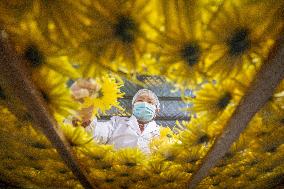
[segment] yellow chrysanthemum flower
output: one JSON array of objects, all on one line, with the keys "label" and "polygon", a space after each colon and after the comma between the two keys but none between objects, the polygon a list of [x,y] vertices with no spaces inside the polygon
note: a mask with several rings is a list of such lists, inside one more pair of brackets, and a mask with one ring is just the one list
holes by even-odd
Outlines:
[{"label": "yellow chrysanthemum flower", "polygon": [[96,161],[96,162],[93,166],[94,168],[104,170],[110,170],[116,165],[117,165],[115,154],[115,153],[111,151],[107,151],[109,152],[105,154],[104,158],[98,161]]},{"label": "yellow chrysanthemum flower", "polygon": [[232,165],[227,165],[223,171],[222,170],[222,174],[226,175],[231,178],[236,178],[234,179],[238,178],[242,173],[243,175],[243,171],[245,170],[239,168],[239,167]]},{"label": "yellow chrysanthemum flower", "polygon": [[208,25],[208,33],[206,36],[207,40],[210,44],[211,48],[206,59],[208,73],[215,77],[220,76],[223,78],[231,74],[235,74],[241,71],[243,67],[252,64],[258,64],[263,62],[267,56],[269,50],[273,43],[275,37],[280,31],[278,24],[284,21],[280,19],[276,22],[275,17],[280,16],[274,14],[279,14],[277,5],[282,6],[280,1],[275,2],[271,1],[265,6],[261,5],[261,3],[256,3],[248,5],[242,2],[230,1],[224,1],[217,12],[216,16],[212,18]]},{"label": "yellow chrysanthemum flower", "polygon": [[[186,163],[186,164],[188,163],[194,166],[194,165],[198,165],[203,157],[204,157],[209,149],[210,148],[208,148],[204,146],[195,146],[188,148],[189,147],[181,148],[180,147],[179,153],[176,158],[176,161],[182,164]],[[197,167],[192,167],[189,165],[188,165],[189,167],[187,168],[191,168],[195,169]]]},{"label": "yellow chrysanthemum flower", "polygon": [[71,114],[74,114],[77,108],[78,109],[79,108],[79,104],[77,102],[72,99],[71,94],[68,88],[67,87],[67,79],[61,75],[51,70],[43,69],[39,70],[37,71],[39,72],[34,72],[32,76],[32,79],[43,98],[50,111],[59,121]]},{"label": "yellow chrysanthemum flower", "polygon": [[144,169],[144,165],[141,164],[141,165],[129,167],[130,166],[121,165],[117,165],[113,167],[113,170],[115,174],[116,174],[119,181],[120,181],[119,184],[123,189],[123,187],[134,188],[139,185],[142,184],[146,185],[147,180],[150,178],[148,174],[146,173]]},{"label": "yellow chrysanthemum flower", "polygon": [[255,166],[257,170],[261,173],[266,172],[272,172],[273,170],[274,169],[280,166],[283,166],[283,163],[282,163],[284,159],[283,156],[278,156],[274,154],[268,154],[267,158],[262,162]]},{"label": "yellow chrysanthemum flower", "polygon": [[[138,171],[139,168],[135,169],[137,168],[135,166],[131,167],[123,165],[116,165],[113,167],[113,171],[119,176],[121,180],[127,181],[131,181],[133,177],[134,179],[136,175],[137,176],[136,174],[135,176],[135,172]],[[132,168],[135,167],[134,169]]]},{"label": "yellow chrysanthemum flower", "polygon": [[164,158],[162,158],[158,156],[152,155],[150,159],[146,162],[146,172],[151,176],[149,177],[157,176],[162,172],[168,169],[171,164],[167,161],[164,161]]},{"label": "yellow chrysanthemum flower", "polygon": [[118,179],[114,173],[110,171],[101,170],[97,169],[93,169],[90,174],[90,178],[92,178],[93,182],[101,188],[104,189],[108,189],[119,188],[118,183],[119,182]]},{"label": "yellow chrysanthemum flower", "polygon": [[262,152],[274,153],[280,145],[284,143],[284,130],[282,129],[278,129],[276,130],[275,130],[271,133],[265,136],[261,137],[253,147],[257,149],[254,150],[260,150]]},{"label": "yellow chrysanthemum flower", "polygon": [[222,179],[214,177],[207,177],[205,178],[198,184],[197,189],[213,189],[220,188],[220,186],[219,186],[221,182]]},{"label": "yellow chrysanthemum flower", "polygon": [[229,78],[231,79],[235,82],[238,83],[238,87],[241,91],[246,92],[249,87],[256,76],[257,73],[260,66],[256,65],[248,65],[245,70],[244,68],[241,73],[240,71],[237,75]]},{"label": "yellow chrysanthemum flower", "polygon": [[264,107],[263,106],[259,113],[262,117],[263,117],[264,121],[273,125],[274,124],[279,124],[283,118],[284,110],[284,80],[282,80],[276,89],[274,93],[269,99],[266,103]]},{"label": "yellow chrysanthemum flower", "polygon": [[83,147],[88,144],[94,142],[93,138],[90,133],[86,132],[84,128],[82,127],[75,127],[71,125],[65,124],[64,124],[60,127],[63,133],[70,144],[72,146],[77,147]]},{"label": "yellow chrysanthemum flower", "polygon": [[130,176],[130,180],[132,181],[135,186],[134,189],[135,187],[139,188],[141,187],[144,188],[141,185],[147,186],[147,181],[148,183],[150,176],[148,171],[147,173],[146,162],[145,160],[144,164],[138,167],[137,168],[134,173]]},{"label": "yellow chrysanthemum flower", "polygon": [[8,85],[4,82],[6,81],[0,79],[0,109],[4,108],[4,107],[8,108],[10,112],[11,112],[19,119],[24,122],[29,121],[31,121],[31,117],[26,108],[23,104],[21,100],[14,94],[14,89],[13,89]]},{"label": "yellow chrysanthemum flower", "polygon": [[283,110],[280,112],[275,112],[274,115],[271,116],[271,118],[269,118],[268,122],[266,122],[263,126],[266,128],[268,128],[267,131],[268,129],[267,133],[273,131],[273,130],[277,130],[281,131],[282,127],[283,129],[284,123],[284,112]]},{"label": "yellow chrysanthemum flower", "polygon": [[20,187],[38,188],[47,187],[64,187],[79,188],[80,184],[79,183],[71,172],[62,161],[56,149],[52,148],[50,143],[41,133],[34,130],[29,122],[23,122],[17,119],[8,111],[0,107],[1,114],[6,118],[1,117],[0,122],[0,146],[5,146],[5,148],[0,148],[0,167],[1,177],[15,186]]},{"label": "yellow chrysanthemum flower", "polygon": [[222,115],[226,116],[226,114],[230,115],[238,103],[242,94],[241,90],[239,88],[238,83],[229,80],[221,83],[218,82],[214,84],[213,83],[209,83],[202,85],[201,89],[195,92],[195,98],[190,99],[190,101],[194,105],[188,109],[196,114],[197,112],[197,117],[204,117],[209,121],[213,121],[220,118]]},{"label": "yellow chrysanthemum flower", "polygon": [[88,145],[88,147],[86,148],[81,149],[81,153],[82,152],[87,156],[93,160],[98,161],[102,160],[107,154],[107,153],[112,152],[113,152],[113,146],[107,145],[99,145],[91,144],[93,145]]},{"label": "yellow chrysanthemum flower", "polygon": [[62,46],[45,38],[34,21],[29,20],[25,23],[23,23],[9,31],[8,35],[12,40],[15,46],[15,49],[19,56],[26,61],[29,68],[30,72],[36,72],[41,69],[45,69],[48,68],[61,74],[73,78],[77,78],[80,76],[78,72],[69,61],[69,57],[67,56],[67,52],[64,45]]},{"label": "yellow chrysanthemum flower", "polygon": [[131,0],[123,1],[114,1],[110,0],[108,1],[95,1],[83,2],[87,9],[86,14],[89,20],[88,26],[86,29],[88,35],[79,46],[80,50],[77,57],[75,60],[82,63],[80,66],[83,72],[89,72],[90,76],[94,77],[93,73],[90,73],[92,67],[97,67],[97,65],[101,64],[105,67],[115,71],[121,71],[125,73],[134,72],[137,66],[139,68],[138,61],[144,54],[148,44],[145,42],[149,42],[148,35],[152,35],[148,33],[147,24],[151,15],[151,22],[157,18],[158,18],[155,11],[153,11],[155,4],[151,1],[140,0],[138,1]]},{"label": "yellow chrysanthemum flower", "polygon": [[23,125],[23,127],[21,127],[21,135],[25,136],[29,136],[31,138],[28,141],[24,139],[23,140],[19,139],[19,143],[20,141],[23,145],[25,144],[31,147],[39,149],[51,149],[52,147],[50,143],[46,137],[42,135],[38,135],[40,134],[35,130],[31,128],[33,127],[29,124],[25,124],[27,125]]},{"label": "yellow chrysanthemum flower", "polygon": [[[68,46],[77,44],[80,36],[81,36],[85,33],[84,26],[88,20],[84,14],[84,9],[83,4],[78,1],[62,0],[51,1],[37,0],[15,0],[9,1],[5,0],[0,3],[2,21],[9,30],[18,27],[20,23],[25,23],[28,19],[32,19],[37,24],[40,31],[47,39],[63,46],[65,45]],[[74,13],[76,15],[74,18]]]},{"label": "yellow chrysanthemum flower", "polygon": [[149,144],[152,153],[154,153],[158,151],[162,146],[166,146],[174,143],[177,142],[176,136],[173,132],[169,127],[161,127],[160,130],[160,137],[155,138],[151,140],[150,145]]},{"label": "yellow chrysanthemum flower", "polygon": [[159,181],[158,179],[160,186],[157,188],[166,188],[170,189],[171,188],[180,189],[185,188],[186,182],[187,182],[189,178],[187,174],[186,173],[181,171],[181,169],[179,165],[173,165],[167,170],[161,173],[160,176]]},{"label": "yellow chrysanthemum flower", "polygon": [[93,106],[94,108],[93,115],[98,115],[99,113],[103,113],[103,114],[113,106],[119,109],[122,109],[119,104],[118,99],[119,98],[123,97],[124,93],[120,93],[120,87],[123,85],[122,80],[110,77],[111,76],[106,76],[100,79],[97,79],[97,81],[101,87],[98,93],[85,98],[82,107],[88,107]]},{"label": "yellow chrysanthemum flower", "polygon": [[182,0],[178,1],[161,1],[159,5],[162,9],[165,25],[166,26],[160,27],[154,24],[150,26],[158,33],[158,37],[154,39],[158,49],[152,53],[157,58],[156,65],[157,63],[156,69],[160,69],[160,72],[180,87],[185,88],[196,85],[198,83],[202,82],[205,76],[203,59],[209,46],[204,39],[204,31],[202,25],[202,14],[208,14],[208,12],[205,13],[204,8],[207,4],[202,1],[185,1]]},{"label": "yellow chrysanthemum flower", "polygon": [[[271,125],[266,123],[265,122],[262,117],[261,114],[256,114],[249,123],[249,124],[245,131],[244,132],[245,135],[252,138],[256,138],[261,137],[268,134],[272,132],[274,128],[275,127]],[[279,121],[278,119],[277,122]]]},{"label": "yellow chrysanthemum flower", "polygon": [[2,1],[0,2],[1,16],[2,17],[1,20],[3,23],[6,20],[7,23],[15,22],[17,20],[19,21],[23,19],[27,12],[31,9],[33,1],[23,0],[24,1],[18,0],[13,0],[11,1]]},{"label": "yellow chrysanthemum flower", "polygon": [[244,134],[243,134],[239,136],[238,140],[233,143],[230,148],[226,153],[224,157],[226,158],[230,158],[236,155],[236,153],[240,152],[241,153],[247,148],[248,148],[249,145],[251,141],[248,140],[251,139]]},{"label": "yellow chrysanthemum flower", "polygon": [[124,165],[131,168],[132,167],[134,167],[140,165],[146,158],[145,154],[142,153],[139,149],[135,148],[125,148],[120,150],[116,153],[116,157],[117,161],[120,165]]},{"label": "yellow chrysanthemum flower", "polygon": [[180,152],[182,149],[182,147],[179,141],[175,141],[173,142],[167,142],[162,144],[164,145],[161,145],[157,151],[158,152],[154,152],[154,154],[159,155],[162,159],[163,157],[165,161],[174,162],[180,153]]},{"label": "yellow chrysanthemum flower", "polygon": [[206,145],[210,143],[214,138],[214,136],[217,136],[220,131],[210,129],[210,127],[208,123],[204,122],[200,122],[199,119],[193,119],[185,125],[184,124],[185,130],[178,134],[179,139],[186,148],[187,145],[190,149],[191,146],[200,145]]},{"label": "yellow chrysanthemum flower", "polygon": [[283,166],[279,166],[271,171],[268,171],[259,176],[254,182],[253,181],[252,187],[256,188],[260,188],[263,187],[268,188],[273,186],[277,186],[280,182],[280,178],[284,177],[283,176]]}]

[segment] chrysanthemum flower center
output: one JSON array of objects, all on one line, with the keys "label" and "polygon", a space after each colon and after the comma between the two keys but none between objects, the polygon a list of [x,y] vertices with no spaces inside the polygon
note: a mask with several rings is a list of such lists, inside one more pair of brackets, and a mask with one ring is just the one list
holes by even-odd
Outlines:
[{"label": "chrysanthemum flower center", "polygon": [[32,147],[40,149],[46,149],[47,148],[46,145],[40,142],[35,142],[31,144]]},{"label": "chrysanthemum flower center", "polygon": [[165,135],[169,138],[172,138],[172,135],[170,134]]},{"label": "chrysanthemum flower center", "polygon": [[107,183],[111,183],[114,182],[114,179],[112,178],[108,178],[105,180]]},{"label": "chrysanthemum flower center", "polygon": [[284,125],[284,119],[283,117],[280,121],[280,123]]},{"label": "chrysanthemum flower center", "polygon": [[201,53],[200,48],[198,44],[194,42],[190,43],[189,43],[184,46],[181,51],[181,56],[184,60],[189,66],[193,66],[197,63],[198,63],[200,56]]},{"label": "chrysanthemum flower center", "polygon": [[188,173],[193,173],[195,171],[192,169],[186,169],[185,172]]},{"label": "chrysanthemum flower center", "polygon": [[68,172],[68,170],[63,168],[62,168],[58,170],[59,173],[64,174]]},{"label": "chrysanthemum flower center", "polygon": [[103,93],[101,89],[97,92],[97,98],[102,98],[103,97]]},{"label": "chrysanthemum flower center", "polygon": [[269,102],[272,102],[274,98],[272,97],[274,96],[270,96],[268,99]]},{"label": "chrysanthemum flower center", "polygon": [[236,173],[232,173],[230,176],[234,178],[238,177],[242,174],[239,172],[234,172]]},{"label": "chrysanthemum flower center", "polygon": [[261,131],[257,133],[256,136],[258,137],[262,137],[266,135],[267,134],[269,134],[265,131]]},{"label": "chrysanthemum flower center", "polygon": [[37,67],[44,63],[44,57],[43,55],[36,46],[32,45],[30,45],[30,47],[29,45],[25,51],[24,55],[25,57],[30,63],[32,67]]},{"label": "chrysanthemum flower center", "polygon": [[124,177],[128,177],[129,175],[129,173],[122,173],[121,176]]},{"label": "chrysanthemum flower center", "polygon": [[135,162],[126,162],[125,165],[129,167],[133,167],[137,165]]},{"label": "chrysanthemum flower center", "polygon": [[50,101],[50,100],[48,96],[44,91],[40,90],[40,92],[42,96],[46,103],[49,103]]},{"label": "chrysanthemum flower center", "polygon": [[12,165],[5,165],[5,168],[8,170],[14,170],[16,168]]},{"label": "chrysanthemum flower center", "polygon": [[232,98],[232,95],[228,92],[226,92],[219,100],[217,104],[217,106],[221,109],[225,109],[230,102]]},{"label": "chrysanthemum flower center", "polygon": [[209,140],[209,136],[205,134],[206,135],[201,136],[198,140],[198,144],[207,143]]},{"label": "chrysanthemum flower center", "polygon": [[28,121],[32,121],[33,120],[31,115],[29,115],[31,114],[27,112],[25,113],[24,114],[22,118],[23,120]]},{"label": "chrysanthemum flower center", "polygon": [[175,159],[175,158],[174,154],[170,153],[165,155],[165,159],[168,161],[174,161]]},{"label": "chrysanthemum flower center", "polygon": [[250,48],[251,42],[249,36],[249,30],[246,28],[238,28],[232,35],[228,40],[229,51],[230,55],[235,56],[241,55],[243,53],[248,49]]},{"label": "chrysanthemum flower center", "polygon": [[257,174],[253,175],[248,175],[248,177],[247,177],[249,181],[253,181],[257,178]]},{"label": "chrysanthemum flower center", "polygon": [[45,169],[41,166],[39,165],[35,165],[32,167],[36,170],[41,171]]},{"label": "chrysanthemum flower center", "polygon": [[230,152],[226,152],[224,157],[228,159],[232,158],[234,155],[234,153],[229,151]]},{"label": "chrysanthemum flower center", "polygon": [[92,159],[95,160],[100,160],[104,157],[97,155],[95,156],[93,156]]},{"label": "chrysanthemum flower center", "polygon": [[253,166],[259,163],[259,161],[257,160],[253,160],[247,165],[252,166]]},{"label": "chrysanthemum flower center", "polygon": [[37,157],[31,154],[29,154],[25,156],[30,160],[35,161],[33,160],[37,160]]},{"label": "chrysanthemum flower center", "polygon": [[190,158],[186,159],[186,163],[193,163],[197,161],[199,159],[196,157],[188,157]]},{"label": "chrysanthemum flower center", "polygon": [[117,23],[114,27],[114,32],[115,34],[122,42],[127,43],[131,43],[135,40],[136,34],[138,30],[138,27],[134,20],[130,18],[125,16],[122,16],[118,18],[118,22]]},{"label": "chrysanthemum flower center", "polygon": [[218,181],[216,181],[212,183],[213,186],[217,186],[221,183]]},{"label": "chrysanthemum flower center", "polygon": [[119,187],[122,189],[128,189],[128,186],[126,185],[124,185]]},{"label": "chrysanthemum flower center", "polygon": [[0,98],[1,100],[5,100],[6,98],[6,96],[2,88],[0,86]]},{"label": "chrysanthemum flower center", "polygon": [[159,170],[154,170],[152,171],[154,174],[158,174],[157,175],[161,173],[163,171]]},{"label": "chrysanthemum flower center", "polygon": [[172,183],[175,182],[175,178],[174,178],[168,177],[170,178],[166,178],[166,182],[168,183]]},{"label": "chrysanthemum flower center", "polygon": [[113,166],[109,164],[104,164],[103,166],[102,164],[102,169],[107,170],[108,170]]},{"label": "chrysanthemum flower center", "polygon": [[270,152],[271,153],[275,152],[277,150],[278,146],[272,145],[270,147],[269,145],[266,149],[266,152]]},{"label": "chrysanthemum flower center", "polygon": [[275,168],[272,166],[270,167],[265,167],[264,166],[263,171],[267,173],[269,172],[273,172],[271,171]]},{"label": "chrysanthemum flower center", "polygon": [[11,160],[16,160],[16,158],[14,156],[8,155],[7,154],[6,159]]}]

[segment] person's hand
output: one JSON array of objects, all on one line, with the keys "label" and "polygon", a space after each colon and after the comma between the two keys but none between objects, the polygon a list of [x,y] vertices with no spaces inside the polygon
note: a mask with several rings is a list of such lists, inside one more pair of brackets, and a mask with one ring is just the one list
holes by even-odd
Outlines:
[{"label": "person's hand", "polygon": [[76,100],[80,102],[82,102],[83,98],[93,95],[94,93],[98,93],[98,92],[100,88],[99,84],[93,79],[85,79],[81,78],[74,82],[70,88],[71,90],[72,97]]},{"label": "person's hand", "polygon": [[76,127],[80,126],[85,127],[86,127],[91,123],[92,115],[94,108],[94,106],[88,106],[90,107],[80,109],[77,113],[77,115],[73,116],[72,119],[72,125]]},{"label": "person's hand", "polygon": [[81,119],[82,119],[82,123],[87,122],[89,122],[91,120],[93,111],[94,110],[94,106],[90,106],[86,108],[81,108],[83,109],[79,110],[78,114]]},{"label": "person's hand", "polygon": [[[74,82],[72,86],[70,87],[72,96],[75,100],[80,102],[82,103],[84,102],[84,98],[89,97],[93,97],[91,96],[99,93],[100,87],[98,83],[93,79],[85,79],[81,78]],[[80,124],[84,127],[88,126],[91,121],[92,115],[94,110],[94,106],[92,104],[91,106],[83,108],[81,108],[78,112],[76,117],[77,120],[74,120],[74,124],[78,123],[78,121],[79,119]]]},{"label": "person's hand", "polygon": [[86,127],[90,125],[91,121],[90,119],[81,120],[77,117],[73,117],[72,120],[72,125],[75,127],[81,126],[85,128]]}]

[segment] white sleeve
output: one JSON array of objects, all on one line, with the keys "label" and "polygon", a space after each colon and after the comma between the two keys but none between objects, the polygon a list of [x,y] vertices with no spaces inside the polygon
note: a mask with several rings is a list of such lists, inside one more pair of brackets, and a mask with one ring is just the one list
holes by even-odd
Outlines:
[{"label": "white sleeve", "polygon": [[115,119],[112,118],[110,121],[100,122],[99,123],[96,117],[90,124],[90,125],[85,128],[85,130],[93,135],[95,140],[100,144],[105,144],[108,142],[112,135],[113,131],[115,127]]},{"label": "white sleeve", "polygon": [[154,137],[160,137],[160,126],[159,128],[155,133]]}]

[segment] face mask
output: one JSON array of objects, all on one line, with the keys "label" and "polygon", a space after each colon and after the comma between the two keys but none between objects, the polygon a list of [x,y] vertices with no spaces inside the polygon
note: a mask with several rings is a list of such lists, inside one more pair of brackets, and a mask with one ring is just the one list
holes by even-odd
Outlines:
[{"label": "face mask", "polygon": [[133,115],[140,121],[147,122],[151,121],[154,117],[155,116],[155,112],[156,108],[155,105],[150,104],[146,102],[137,102],[134,104],[133,111]]}]

